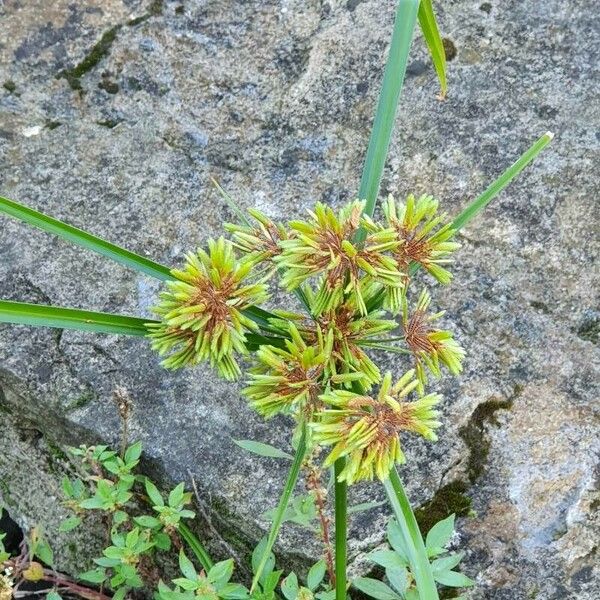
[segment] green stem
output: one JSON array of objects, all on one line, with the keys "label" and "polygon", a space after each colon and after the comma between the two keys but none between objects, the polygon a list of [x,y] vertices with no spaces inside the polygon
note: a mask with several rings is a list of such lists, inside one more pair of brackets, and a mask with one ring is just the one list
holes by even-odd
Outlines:
[{"label": "green stem", "polygon": [[438,600],[438,595],[429,560],[423,539],[409,501],[396,468],[392,467],[389,478],[383,484],[406,543],[411,569],[415,579],[420,600]]},{"label": "green stem", "polygon": [[346,464],[346,458],[343,457],[335,461],[334,465],[335,483],[334,481],[335,501],[335,548],[336,600],[346,600],[346,593],[347,583],[346,576],[347,554],[347,486],[346,482],[337,481]]},{"label": "green stem", "polygon": [[210,570],[214,564],[207,552],[195,534],[181,521],[178,526],[178,530],[182,537],[188,544],[201,564],[205,571]]},{"label": "green stem", "polygon": [[291,467],[273,519],[262,558],[256,571],[252,582],[251,593],[255,590],[273,547],[281,527],[283,520],[284,514],[287,508],[292,494],[298,479],[301,467],[306,455],[307,449],[307,431],[306,424],[303,423],[299,442],[295,453],[294,460]]},{"label": "green stem", "polygon": [[[419,0],[399,0],[397,8],[389,54],[385,69],[382,86],[368,148],[359,189],[359,198],[366,201],[365,214],[372,216],[374,211],[395,120],[397,109],[406,71],[407,61],[418,12]],[[364,241],[366,233],[362,228],[357,234],[357,241]]]}]

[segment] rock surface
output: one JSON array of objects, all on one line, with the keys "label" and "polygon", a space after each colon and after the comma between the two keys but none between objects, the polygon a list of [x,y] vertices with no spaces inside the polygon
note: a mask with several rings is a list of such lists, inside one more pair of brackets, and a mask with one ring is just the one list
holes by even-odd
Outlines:
[{"label": "rock surface", "polygon": [[[423,522],[459,509],[457,544],[467,553],[463,569],[478,581],[468,598],[593,599],[600,595],[598,564],[598,343],[599,313],[597,167],[600,156],[600,103],[598,95],[599,24],[594,0],[536,3],[455,1],[435,4],[453,59],[449,64],[450,95],[443,104],[436,99],[437,84],[420,35],[414,43],[398,121],[381,193],[434,192],[449,213],[456,213],[546,129],[558,134],[552,146],[464,233],[453,287],[433,292],[469,355],[464,377],[443,381],[445,427],[436,445],[407,442],[409,464],[402,472],[414,504],[428,505]],[[312,0],[192,1],[88,0],[82,3],[5,0],[0,6],[0,184],[1,193],[167,264],[177,264],[185,251],[220,233],[221,222],[233,218],[209,183],[213,176],[246,207],[256,206],[277,219],[295,218],[318,199],[337,207],[355,196],[378,91],[394,10],[393,0]],[[195,477],[205,506],[204,534],[216,555],[226,553],[225,543],[243,552],[266,528],[259,515],[273,506],[285,475],[285,463],[248,456],[232,443],[231,438],[258,439],[285,447],[289,428],[285,420],[264,423],[245,406],[237,386],[220,382],[207,367],[167,374],[143,339],[0,325],[0,364],[1,410],[0,496],[22,520],[55,529],[61,512],[47,507],[56,481],[36,443],[22,437],[23,428],[35,429],[53,444],[118,442],[119,421],[110,396],[116,384],[129,388],[135,402],[130,434],[146,444],[146,468],[167,484]],[[148,316],[158,283],[8,218],[0,217],[0,294],[2,298]],[[388,512],[383,508],[355,517],[351,530],[351,556],[358,570],[363,553],[381,542]],[[320,551],[301,529],[286,527],[277,552],[287,565],[304,563]],[[20,484],[14,467],[22,458],[46,474]],[[353,489],[356,501],[380,497],[375,487]],[[63,565],[77,567],[63,551]],[[404,365],[384,358],[398,372]]]}]

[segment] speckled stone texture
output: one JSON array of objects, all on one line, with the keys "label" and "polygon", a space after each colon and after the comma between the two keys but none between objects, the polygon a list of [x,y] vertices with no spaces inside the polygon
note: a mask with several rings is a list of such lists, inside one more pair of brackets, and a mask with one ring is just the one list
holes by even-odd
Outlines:
[{"label": "speckled stone texture", "polygon": [[[439,103],[435,78],[420,33],[414,42],[397,126],[383,180],[382,193],[434,192],[449,213],[456,213],[547,129],[558,134],[552,145],[485,213],[462,232],[454,286],[432,292],[469,354],[464,377],[441,382],[445,426],[436,445],[406,440],[409,464],[401,471],[415,505],[430,504],[421,521],[459,509],[457,545],[466,552],[463,570],[478,581],[468,599],[592,599],[599,598],[598,549],[598,299],[599,19],[595,0],[548,0],[544,2],[454,0],[436,3],[449,54],[449,99]],[[90,0],[3,0],[0,11],[0,190],[6,195],[167,264],[179,264],[185,251],[220,233],[220,223],[234,218],[209,183],[213,176],[246,207],[256,206],[278,220],[298,217],[318,199],[337,207],[355,197],[395,12],[393,0],[188,1]],[[200,531],[217,557],[225,555],[227,543],[243,554],[267,527],[260,514],[274,505],[287,465],[247,455],[230,438],[258,439],[286,447],[289,424],[282,419],[264,423],[245,406],[237,386],[220,382],[207,367],[167,374],[143,339],[0,325],[0,375],[4,412],[0,412],[3,440],[33,427],[54,444],[119,440],[119,421],[110,395],[117,384],[127,386],[135,402],[130,434],[146,444],[145,468],[167,485],[194,476],[204,503]],[[10,219],[0,217],[0,297],[148,316],[158,283]],[[59,517],[45,509],[52,478],[32,477],[29,486],[12,486],[13,512],[52,531]],[[383,541],[386,507],[352,518],[350,552],[355,569],[364,569],[363,553]],[[277,549],[283,564],[297,566],[318,555],[319,545],[302,530],[287,525]],[[8,460],[0,461],[3,499],[25,441],[8,445]],[[356,486],[354,501],[381,497],[376,487]],[[406,366],[396,358],[380,358],[399,373]]]}]

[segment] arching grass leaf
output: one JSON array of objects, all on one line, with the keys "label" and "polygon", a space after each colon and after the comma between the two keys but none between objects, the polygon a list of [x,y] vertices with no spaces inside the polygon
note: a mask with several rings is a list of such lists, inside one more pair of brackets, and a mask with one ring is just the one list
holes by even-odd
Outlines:
[{"label": "arching grass leaf", "polygon": [[151,322],[147,319],[69,308],[49,306],[0,300],[0,322],[36,326],[42,326],[66,329],[74,329],[109,334],[118,334],[142,336],[147,334],[146,323]]}]

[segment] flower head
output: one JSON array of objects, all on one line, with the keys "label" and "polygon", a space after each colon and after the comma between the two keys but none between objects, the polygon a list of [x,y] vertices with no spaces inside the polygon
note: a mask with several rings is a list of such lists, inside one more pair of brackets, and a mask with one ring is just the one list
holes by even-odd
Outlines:
[{"label": "flower head", "polygon": [[242,312],[249,306],[263,302],[267,297],[266,285],[261,281],[249,282],[255,262],[254,257],[236,258],[231,242],[221,238],[208,242],[208,253],[201,249],[187,255],[183,270],[171,270],[175,280],[167,282],[167,289],[160,294],[160,303],[153,311],[161,317],[161,323],[149,325],[153,348],[162,356],[168,354],[162,364],[168,368],[177,368],[207,360],[227,379],[234,379],[241,374],[235,358],[235,353],[246,354],[246,331],[256,329],[257,325]]},{"label": "flower head", "polygon": [[451,262],[449,255],[461,246],[457,243],[450,241],[455,233],[450,224],[442,225],[446,215],[438,215],[438,201],[430,196],[424,195],[416,199],[413,195],[409,195],[405,203],[395,202],[392,196],[388,198],[383,207],[388,226],[395,230],[399,244],[393,252],[398,269],[404,273],[408,273],[411,262],[419,263],[423,267],[442,284],[446,284],[450,282],[452,275],[443,265]]},{"label": "flower head", "polygon": [[280,224],[276,224],[268,217],[256,209],[248,209],[248,212],[253,219],[254,223],[249,222],[244,225],[226,223],[224,226],[226,230],[232,234],[234,246],[242,252],[246,254],[257,254],[261,260],[270,260],[281,253],[279,242],[288,237],[286,229]]},{"label": "flower head", "polygon": [[300,410],[312,407],[317,401],[322,389],[321,381],[326,362],[325,348],[308,347],[299,335],[294,325],[290,325],[289,330],[292,336],[292,341],[286,339],[286,349],[272,346],[262,346],[256,351],[257,365],[249,371],[250,379],[243,393],[252,407],[265,417],[271,417],[280,413],[292,414]]},{"label": "flower head", "polygon": [[419,385],[414,378],[415,372],[411,369],[393,387],[390,371],[385,375],[377,398],[342,390],[331,390],[321,396],[322,401],[331,407],[316,413],[317,421],[312,425],[315,443],[335,446],[324,462],[327,467],[341,457],[347,456],[346,466],[338,478],[351,484],[359,480],[371,480],[376,476],[382,480],[386,479],[392,466],[405,461],[398,437],[401,431],[410,431],[431,440],[437,440],[434,430],[441,424],[436,420],[438,414],[434,407],[442,397],[437,394],[430,394],[414,402],[406,402],[402,400]]},{"label": "flower head", "polygon": [[[342,208],[337,215],[332,209],[318,202],[314,211],[309,211],[310,221],[293,221],[288,224],[295,234],[290,239],[280,241],[282,252],[275,260],[284,270],[282,285],[292,291],[309,278],[319,276],[318,291],[314,297],[313,313],[317,316],[336,307],[342,300],[344,295],[354,290],[358,293],[361,312],[366,315],[366,308],[360,296],[359,281],[361,272],[384,285],[395,287],[403,284],[393,258],[383,253],[397,247],[399,242],[393,229],[379,227],[363,214],[364,202],[355,201]],[[355,235],[361,226],[368,232],[364,244],[360,245],[354,242]]]},{"label": "flower head", "polygon": [[322,379],[327,366],[329,353],[331,352],[331,336],[326,340],[320,332],[315,344],[310,346],[306,344],[293,323],[289,323],[286,327],[291,339],[285,341],[285,348],[270,346],[261,346],[256,353],[257,365],[250,370],[250,380],[243,392],[252,407],[265,417],[271,417],[279,413],[293,414],[302,411],[311,412],[318,402],[318,397],[322,391]]},{"label": "flower head", "polygon": [[[332,332],[333,338],[330,366],[332,373],[349,373],[353,372],[362,374],[360,381],[365,388],[370,389],[372,385],[380,381],[381,377],[379,369],[365,351],[371,341],[386,334],[397,327],[396,321],[384,319],[385,312],[381,310],[373,311],[364,316],[361,311],[358,293],[352,293],[343,303],[334,310],[327,311],[317,318],[317,322],[324,332]],[[368,302],[378,287],[362,280],[360,286],[360,297]]]},{"label": "flower head", "polygon": [[421,394],[427,381],[425,367],[436,377],[441,377],[441,362],[454,376],[462,371],[462,361],[465,355],[463,348],[454,340],[451,332],[434,328],[430,325],[443,315],[444,311],[428,315],[427,310],[431,301],[430,293],[423,289],[415,310],[410,316],[406,297],[403,298],[403,313],[402,322],[405,341],[415,358],[416,362],[416,371]]}]

